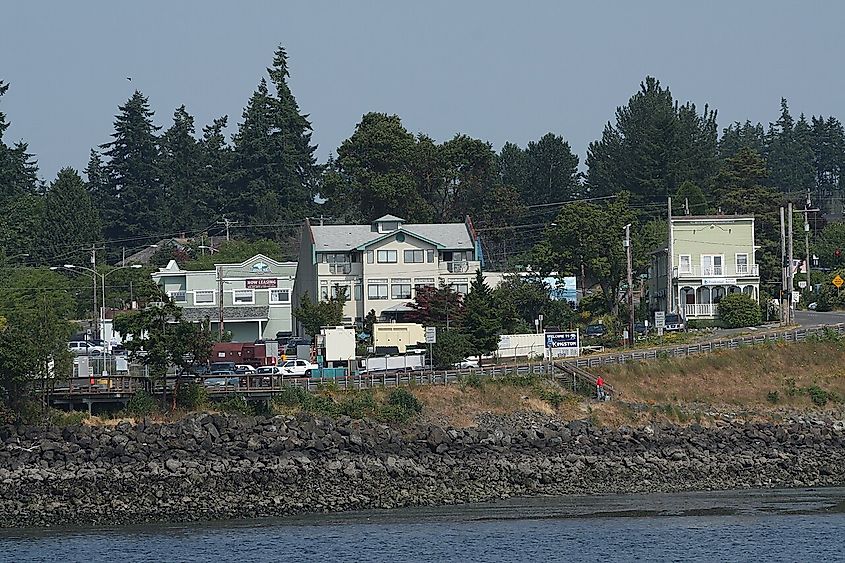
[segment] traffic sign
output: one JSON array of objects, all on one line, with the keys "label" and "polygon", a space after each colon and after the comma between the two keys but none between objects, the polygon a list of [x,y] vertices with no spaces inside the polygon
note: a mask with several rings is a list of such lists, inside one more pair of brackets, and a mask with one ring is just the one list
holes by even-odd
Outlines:
[{"label": "traffic sign", "polygon": [[661,329],[665,327],[665,312],[661,311],[657,311],[654,313],[655,321],[655,328]]},{"label": "traffic sign", "polygon": [[845,281],[838,273],[833,279],[832,282],[834,286],[838,289],[842,286]]},{"label": "traffic sign", "polygon": [[425,340],[426,344],[432,344],[436,343],[436,327],[425,327]]}]

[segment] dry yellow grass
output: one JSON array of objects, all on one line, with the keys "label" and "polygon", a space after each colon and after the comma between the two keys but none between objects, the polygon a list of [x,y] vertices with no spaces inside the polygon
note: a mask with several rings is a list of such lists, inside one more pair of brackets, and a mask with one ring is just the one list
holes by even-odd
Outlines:
[{"label": "dry yellow grass", "polygon": [[481,413],[507,414],[522,410],[551,415],[557,412],[548,403],[540,399],[535,390],[525,387],[514,387],[505,385],[485,384],[478,388],[458,385],[440,386],[424,386],[416,387],[413,392],[424,404],[424,415],[432,421],[446,422],[457,427],[466,427],[475,425],[475,417]]},{"label": "dry yellow grass", "polygon": [[[811,400],[799,390],[814,386],[845,396],[845,345],[834,343],[807,342],[798,344],[749,347],[680,359],[670,359],[617,366],[608,366],[592,371],[602,374],[621,394],[621,399],[630,402],[663,403],[669,402],[700,403],[719,405],[755,405],[770,404],[769,392],[778,392],[779,403],[794,406],[809,404]],[[799,393],[789,393],[790,388],[797,389]]]}]

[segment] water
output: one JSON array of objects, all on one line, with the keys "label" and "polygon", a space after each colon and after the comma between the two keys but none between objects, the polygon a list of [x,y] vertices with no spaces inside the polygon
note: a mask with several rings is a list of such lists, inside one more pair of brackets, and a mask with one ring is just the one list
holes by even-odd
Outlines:
[{"label": "water", "polygon": [[202,524],[89,529],[0,531],[0,560],[17,562],[38,561],[243,561],[387,561],[394,563],[405,561],[533,561],[845,561],[845,489],[761,491],[651,495],[578,496],[511,500],[488,504],[349,513],[339,515]]}]

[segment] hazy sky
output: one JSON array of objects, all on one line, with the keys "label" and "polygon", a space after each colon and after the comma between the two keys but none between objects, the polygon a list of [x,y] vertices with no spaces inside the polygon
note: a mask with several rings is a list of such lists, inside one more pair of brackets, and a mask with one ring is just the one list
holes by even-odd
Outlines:
[{"label": "hazy sky", "polygon": [[587,146],[649,73],[659,78],[678,99],[717,108],[720,128],[735,120],[775,121],[781,96],[788,98],[793,113],[845,116],[844,38],[845,2],[707,1],[566,2],[558,1],[293,2],[151,1],[49,2],[28,0],[4,2],[0,10],[0,79],[12,84],[0,105],[12,123],[6,141],[25,139],[37,156],[42,176],[49,180],[61,166],[86,167],[89,149],[108,140],[116,110],[137,87],[149,97],[158,125],[169,125],[174,108],[184,103],[195,117],[198,131],[218,115],[229,114],[231,133],[279,43],[288,48],[292,89],[303,111],[310,113],[320,161],[325,160],[368,111],[397,113],[408,129],[444,140],[459,132],[491,141],[497,151],[506,140],[524,145],[550,131],[563,135],[584,161]]}]

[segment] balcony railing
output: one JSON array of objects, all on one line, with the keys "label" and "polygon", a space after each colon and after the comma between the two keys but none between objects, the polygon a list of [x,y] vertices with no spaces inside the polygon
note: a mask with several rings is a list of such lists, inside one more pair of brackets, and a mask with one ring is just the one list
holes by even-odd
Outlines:
[{"label": "balcony railing", "polygon": [[452,261],[450,262],[445,262],[447,269],[448,273],[467,273],[471,271],[470,265],[474,263],[467,261]]},{"label": "balcony railing", "polygon": [[352,263],[329,263],[329,273],[335,275],[347,275],[351,274],[352,270]]},{"label": "balcony railing", "polygon": [[717,313],[717,304],[686,304],[684,310],[686,318],[714,318]]},{"label": "balcony railing", "polygon": [[676,278],[695,278],[718,277],[759,277],[759,266],[756,264],[741,264],[729,266],[725,265],[719,266],[708,266],[702,267],[697,265],[693,265],[685,268],[674,268],[674,273]]},{"label": "balcony railing", "polygon": [[185,303],[187,300],[186,291],[182,290],[183,291],[172,291],[167,293],[173,301],[177,303]]}]

